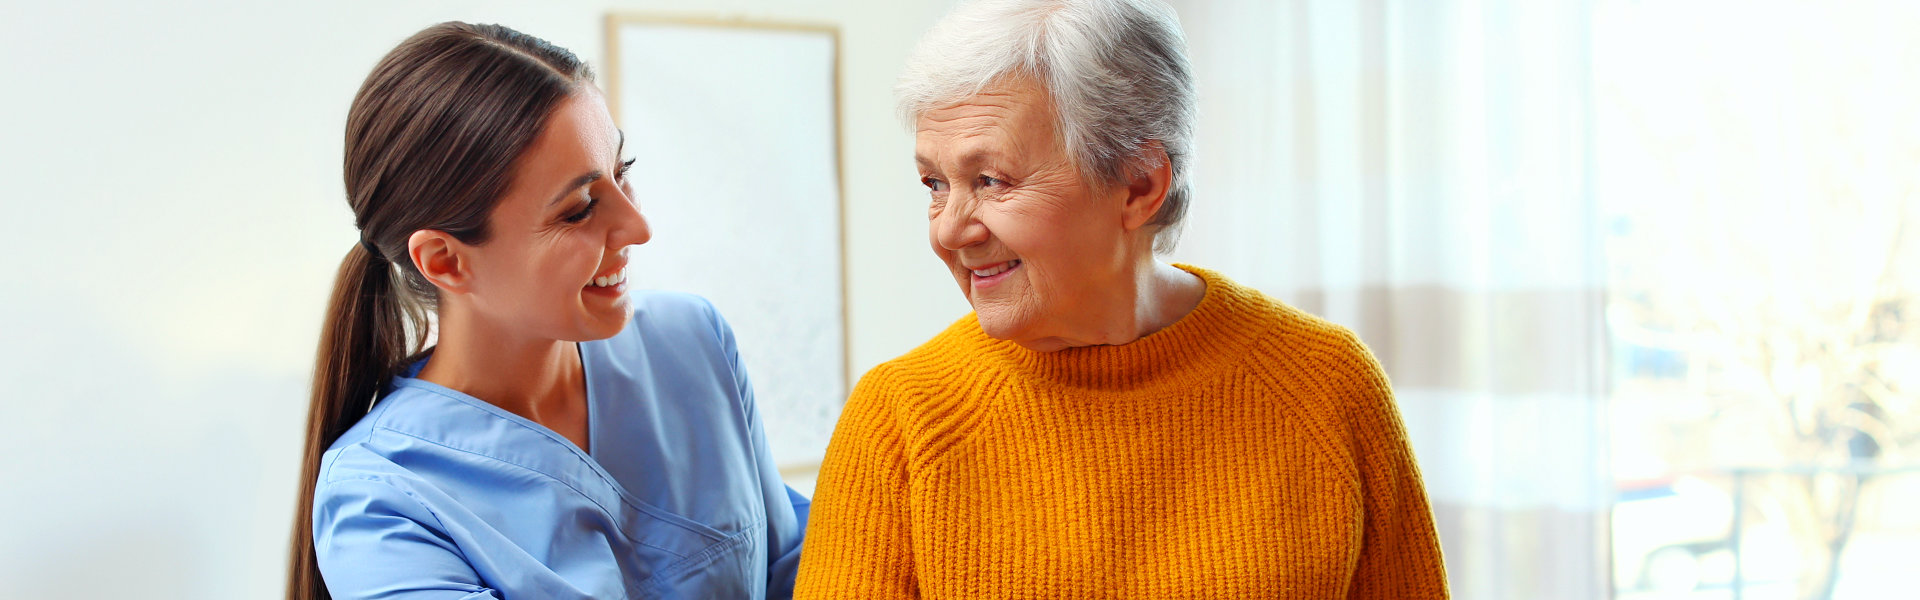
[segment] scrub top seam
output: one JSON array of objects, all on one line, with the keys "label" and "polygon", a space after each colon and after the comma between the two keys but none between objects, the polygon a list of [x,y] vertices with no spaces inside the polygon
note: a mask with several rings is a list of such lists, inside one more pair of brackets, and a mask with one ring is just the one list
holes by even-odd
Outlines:
[{"label": "scrub top seam", "polygon": [[[590,494],[583,491],[566,480],[536,468],[480,452],[459,448],[409,433],[386,427],[380,425],[379,429],[451,450],[485,458],[524,469],[547,478],[571,490],[601,511],[610,521],[617,523],[622,521]],[[681,558],[689,556],[670,549],[651,544],[635,537],[633,541],[638,544],[663,551]],[[703,537],[709,537],[700,532],[689,529],[662,518],[662,522],[672,523],[675,527]],[[635,506],[636,510],[652,515],[651,511]]]},{"label": "scrub top seam", "polygon": [[[317,484],[333,481],[332,472],[341,461],[338,457],[350,448],[362,447],[371,440],[371,431],[363,435],[360,440],[338,448],[329,447],[323,454],[330,453],[334,454],[334,460],[323,460],[323,468],[317,478]],[[384,420],[386,409],[390,404],[380,401],[376,401],[373,407],[354,424],[357,425],[362,422],[369,423],[369,429],[381,428],[380,423]],[[339,444],[353,428],[349,429],[331,443]]]},{"label": "scrub top seam", "polygon": [[[578,455],[588,454],[571,443],[563,443],[553,438],[559,434],[547,429],[537,429],[519,421],[511,419],[501,418],[501,420],[530,432],[544,437],[548,442]],[[407,384],[406,387],[450,399],[476,408],[490,414],[496,410],[504,412],[504,410],[490,404],[485,407],[478,406],[474,403],[484,401],[448,394],[429,386]],[[420,437],[389,428],[387,429],[413,437]],[[424,382],[430,385],[438,386],[429,382]]]},{"label": "scrub top seam", "polygon": [[649,577],[649,582],[657,581],[664,583],[669,576],[675,576],[695,568],[709,564],[725,552],[741,545],[752,538],[748,537],[759,532],[767,527],[767,522],[763,520],[746,527],[741,531],[715,543],[700,551],[686,556]]},{"label": "scrub top seam", "polygon": [[[434,520],[435,530],[443,536],[449,536],[451,531],[439,514],[416,494],[395,484],[384,475],[360,475],[325,482],[328,486],[344,483],[359,481],[374,483],[405,495],[408,499],[427,512]],[[462,562],[471,565],[471,561],[457,542],[448,537],[446,541],[452,546],[455,553],[459,555]]]},{"label": "scrub top seam", "polygon": [[[589,465],[588,472],[610,489],[621,502],[641,512],[712,542],[723,541],[728,536],[718,530],[709,532],[687,526],[692,523],[708,530],[712,527],[646,503],[630,496],[621,485],[597,468]],[[375,423],[375,427],[458,451],[465,452],[521,467],[559,481],[585,496],[590,497],[562,479],[538,469],[476,451],[461,448]],[[545,436],[549,442],[575,454],[577,459],[590,462],[594,459],[576,446],[554,439],[555,433],[535,428],[513,419],[492,415],[501,420],[535,434]],[[484,401],[473,398],[449,394],[433,387],[429,381],[426,385],[410,385],[406,387],[459,402],[491,414],[502,410],[489,404],[483,407]]]}]

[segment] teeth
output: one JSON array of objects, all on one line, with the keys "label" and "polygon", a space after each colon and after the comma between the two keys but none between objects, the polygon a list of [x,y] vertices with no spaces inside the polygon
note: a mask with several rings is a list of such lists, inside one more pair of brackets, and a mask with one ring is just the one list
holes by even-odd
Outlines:
[{"label": "teeth", "polygon": [[591,284],[596,287],[607,287],[620,284],[626,281],[626,274],[624,269],[612,275],[596,277]]},{"label": "teeth", "polygon": [[976,276],[981,277],[990,277],[1004,272],[1018,265],[1021,261],[1016,260],[1003,263],[995,267],[984,270],[975,269],[970,271]]}]

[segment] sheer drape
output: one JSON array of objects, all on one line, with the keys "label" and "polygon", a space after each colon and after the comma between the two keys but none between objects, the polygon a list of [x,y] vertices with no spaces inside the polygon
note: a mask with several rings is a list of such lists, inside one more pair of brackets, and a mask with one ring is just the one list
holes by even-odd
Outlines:
[{"label": "sheer drape", "polygon": [[1208,266],[1353,329],[1374,349],[1390,374],[1433,501],[1456,599],[1608,598],[1606,511],[1611,494],[1606,461],[1604,278],[1591,189],[1588,6],[1581,1],[1196,0],[1176,3],[1189,36],[1201,94],[1194,205],[1176,258]]}]

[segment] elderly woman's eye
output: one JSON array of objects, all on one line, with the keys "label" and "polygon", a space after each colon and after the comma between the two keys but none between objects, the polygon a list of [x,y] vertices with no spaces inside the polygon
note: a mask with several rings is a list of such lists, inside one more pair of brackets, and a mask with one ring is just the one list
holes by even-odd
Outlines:
[{"label": "elderly woman's eye", "polygon": [[983,175],[979,177],[980,184],[984,187],[993,187],[999,185],[1003,185],[1007,182],[990,176]]},{"label": "elderly woman's eye", "polygon": [[923,177],[920,182],[934,192],[942,192],[946,190],[946,182],[930,177]]}]

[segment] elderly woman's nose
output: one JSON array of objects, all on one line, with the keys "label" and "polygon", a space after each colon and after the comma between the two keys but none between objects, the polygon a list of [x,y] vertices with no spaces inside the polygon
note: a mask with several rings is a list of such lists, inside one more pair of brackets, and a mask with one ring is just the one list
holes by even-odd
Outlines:
[{"label": "elderly woman's nose", "polygon": [[934,218],[935,237],[940,246],[948,250],[956,250],[983,242],[987,237],[987,229],[975,216],[973,209],[974,203],[955,198]]}]

